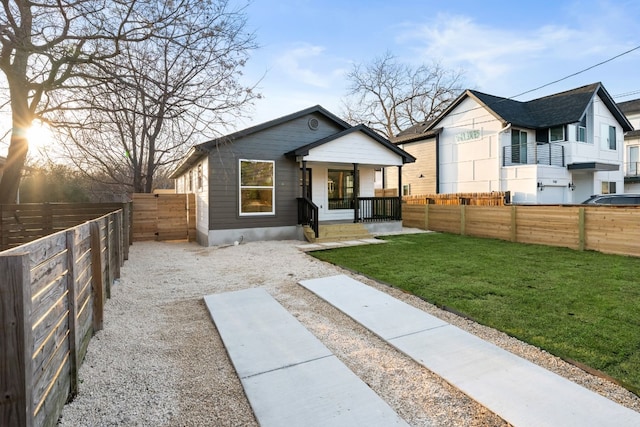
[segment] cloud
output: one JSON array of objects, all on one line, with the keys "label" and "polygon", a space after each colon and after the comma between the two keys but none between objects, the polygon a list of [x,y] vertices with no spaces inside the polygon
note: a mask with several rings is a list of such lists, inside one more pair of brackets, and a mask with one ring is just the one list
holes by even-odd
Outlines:
[{"label": "cloud", "polygon": [[536,28],[528,28],[521,26],[508,26],[496,27],[479,23],[467,16],[439,14],[434,20],[432,24],[406,25],[398,39],[401,44],[414,44],[414,50],[421,60],[435,60],[450,68],[461,68],[467,71],[465,75],[472,87],[477,87],[483,90],[493,90],[497,95],[511,96],[516,93],[505,93],[501,90],[495,91],[496,87],[518,87],[526,89],[577,71],[587,65],[591,65],[618,51],[624,49],[622,45],[613,41],[612,36],[596,27],[574,28],[561,25],[547,25]]},{"label": "cloud", "polygon": [[302,44],[284,52],[276,58],[275,65],[280,72],[295,80],[295,81],[320,88],[327,88],[331,87],[331,78],[334,73],[328,73],[320,72],[321,69],[322,57],[326,49],[321,46],[306,44]]}]

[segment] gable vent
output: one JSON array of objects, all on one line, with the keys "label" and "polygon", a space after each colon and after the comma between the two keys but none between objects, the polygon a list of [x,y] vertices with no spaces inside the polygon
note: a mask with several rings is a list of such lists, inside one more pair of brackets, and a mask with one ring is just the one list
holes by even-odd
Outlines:
[{"label": "gable vent", "polygon": [[319,126],[319,121],[315,118],[310,118],[308,121],[308,125],[311,130],[317,130]]}]

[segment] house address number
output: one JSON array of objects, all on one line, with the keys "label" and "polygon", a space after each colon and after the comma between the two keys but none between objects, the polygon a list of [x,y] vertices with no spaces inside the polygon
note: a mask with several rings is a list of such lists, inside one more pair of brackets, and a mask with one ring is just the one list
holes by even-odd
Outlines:
[{"label": "house address number", "polygon": [[460,142],[472,140],[481,138],[480,137],[480,130],[471,130],[467,131],[456,134],[456,142]]}]

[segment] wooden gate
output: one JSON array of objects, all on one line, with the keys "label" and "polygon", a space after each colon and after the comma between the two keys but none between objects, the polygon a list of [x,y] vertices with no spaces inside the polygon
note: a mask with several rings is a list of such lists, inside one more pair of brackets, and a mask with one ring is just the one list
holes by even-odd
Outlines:
[{"label": "wooden gate", "polygon": [[144,241],[195,240],[195,194],[149,194],[135,193],[133,197],[133,241]]}]

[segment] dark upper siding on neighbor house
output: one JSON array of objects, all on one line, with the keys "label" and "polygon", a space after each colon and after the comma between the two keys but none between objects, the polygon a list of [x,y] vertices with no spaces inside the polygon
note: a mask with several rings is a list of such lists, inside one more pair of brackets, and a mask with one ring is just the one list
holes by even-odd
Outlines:
[{"label": "dark upper siding on neighbor house", "polygon": [[[245,228],[289,226],[297,224],[297,199],[300,195],[299,182],[299,164],[293,159],[285,157],[285,153],[343,130],[339,125],[322,114],[311,113],[238,139],[233,142],[222,144],[212,148],[209,154],[209,230],[215,230]],[[239,182],[238,169],[239,159],[260,160],[275,160],[275,215],[261,216],[239,216]],[[317,130],[311,130],[307,122],[312,116],[320,122]]]}]

